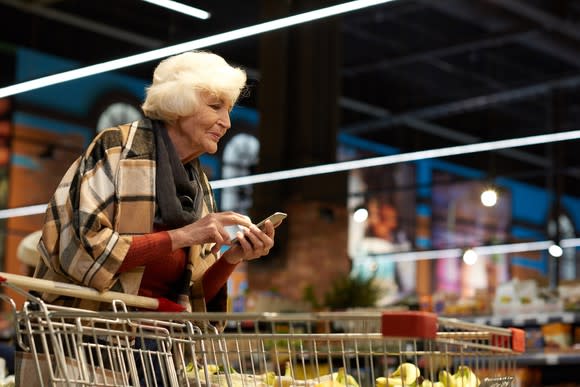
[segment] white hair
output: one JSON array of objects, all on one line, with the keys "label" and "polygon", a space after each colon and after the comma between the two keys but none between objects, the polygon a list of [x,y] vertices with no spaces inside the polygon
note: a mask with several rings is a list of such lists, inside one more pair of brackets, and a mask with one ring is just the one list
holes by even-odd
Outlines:
[{"label": "white hair", "polygon": [[221,56],[208,52],[194,51],[180,54],[167,58],[160,62],[154,71],[152,84],[146,89],[146,98],[142,106],[144,114],[149,118],[167,121],[174,121],[179,117],[194,114],[198,107],[200,102],[200,92],[205,91],[213,94],[229,103],[233,106],[244,88],[247,79],[245,71],[240,68],[232,67]]}]

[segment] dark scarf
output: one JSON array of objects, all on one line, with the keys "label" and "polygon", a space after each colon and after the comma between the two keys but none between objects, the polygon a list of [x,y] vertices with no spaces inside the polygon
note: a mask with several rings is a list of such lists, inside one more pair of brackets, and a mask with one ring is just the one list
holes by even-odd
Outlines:
[{"label": "dark scarf", "polygon": [[[156,145],[156,200],[157,208],[154,225],[156,229],[173,229],[185,226],[199,219],[202,213],[203,205],[203,192],[200,182],[200,161],[196,159],[184,165],[181,161],[164,125],[161,121],[153,120],[153,128]],[[176,301],[188,311],[191,309],[190,305],[189,288],[192,275],[191,269],[187,268],[183,274],[181,281],[176,287],[174,296]]]},{"label": "dark scarf", "polygon": [[156,226],[162,229],[175,229],[186,225],[198,220],[202,213],[203,199],[203,193],[199,181],[199,160],[196,159],[184,165],[179,158],[166,129],[161,121],[153,120],[153,128],[156,144],[156,197],[158,209],[155,220]]}]

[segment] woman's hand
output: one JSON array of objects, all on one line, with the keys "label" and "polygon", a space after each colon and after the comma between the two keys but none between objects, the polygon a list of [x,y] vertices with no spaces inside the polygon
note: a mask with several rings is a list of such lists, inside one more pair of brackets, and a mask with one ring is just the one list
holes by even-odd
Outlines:
[{"label": "woman's hand", "polygon": [[267,220],[264,224],[263,231],[253,224],[243,230],[245,231],[239,231],[235,234],[239,241],[223,254],[222,259],[226,259],[231,264],[236,264],[244,260],[252,260],[267,255],[274,244],[275,229],[271,221]]},{"label": "woman's hand", "polygon": [[229,235],[225,227],[235,225],[242,226],[247,229],[251,229],[253,225],[248,217],[231,211],[212,213],[207,215],[195,222],[180,228],[168,231],[172,241],[172,249],[176,250],[184,247],[208,243],[215,243],[212,249],[212,253],[217,254],[223,245],[229,245],[231,240]]}]

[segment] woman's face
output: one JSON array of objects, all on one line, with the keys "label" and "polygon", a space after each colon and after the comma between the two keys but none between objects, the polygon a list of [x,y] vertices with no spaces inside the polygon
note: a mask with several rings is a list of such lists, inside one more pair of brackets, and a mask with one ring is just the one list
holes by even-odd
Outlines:
[{"label": "woman's face", "polygon": [[214,154],[218,149],[218,142],[231,126],[229,115],[232,107],[228,102],[208,92],[200,91],[201,102],[197,111],[193,114],[188,116],[180,117],[174,124],[168,125],[169,135],[173,142],[179,156],[183,162],[189,161],[205,153]]}]

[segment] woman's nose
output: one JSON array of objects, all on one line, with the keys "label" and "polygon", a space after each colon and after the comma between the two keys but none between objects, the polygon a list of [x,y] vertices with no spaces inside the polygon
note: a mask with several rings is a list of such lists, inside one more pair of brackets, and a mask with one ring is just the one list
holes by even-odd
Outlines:
[{"label": "woman's nose", "polygon": [[220,117],[220,121],[221,125],[228,129],[231,127],[231,124],[229,111],[226,110],[226,111],[222,113]]}]

